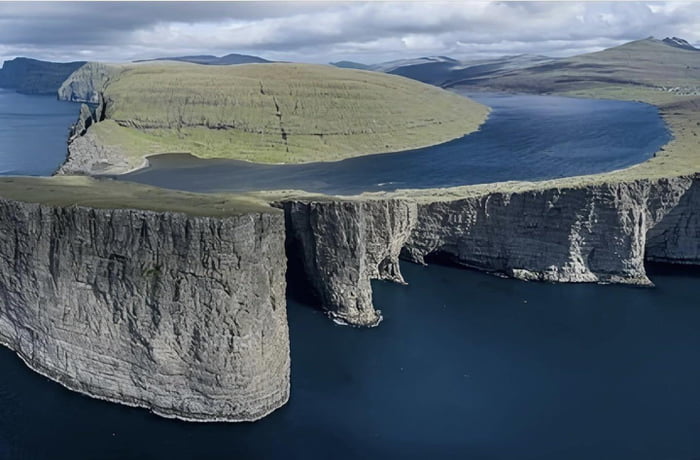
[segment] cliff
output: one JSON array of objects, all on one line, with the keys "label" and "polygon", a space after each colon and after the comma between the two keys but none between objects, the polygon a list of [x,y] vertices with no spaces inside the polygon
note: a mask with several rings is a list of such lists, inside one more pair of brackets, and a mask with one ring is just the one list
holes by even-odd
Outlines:
[{"label": "cliff", "polygon": [[624,181],[565,188],[558,187],[512,192],[478,193],[454,200],[392,199],[282,200],[291,245],[322,305],[334,317],[354,325],[373,325],[381,317],[371,303],[371,279],[386,279],[403,282],[398,266],[398,256],[422,264],[432,256],[446,257],[462,265],[519,279],[564,282],[595,282],[651,285],[644,268],[644,259],[700,264],[700,175],[667,179]]},{"label": "cliff", "polygon": [[78,102],[97,104],[100,102],[100,95],[110,80],[118,75],[121,67],[113,65],[108,65],[95,62],[86,63],[66,77],[58,89],[58,98],[65,101]]},{"label": "cliff", "polygon": [[148,408],[159,415],[197,421],[249,421],[259,419],[285,403],[289,395],[289,347],[285,300],[284,217],[280,211],[246,212],[223,216],[196,216],[175,212],[34,204],[1,198],[0,209],[0,341],[17,352],[30,367],[69,388],[102,399]]},{"label": "cliff", "polygon": [[55,94],[63,82],[70,75],[77,69],[84,65],[86,62],[78,62],[58,63],[19,57],[12,60],[5,61],[0,72],[0,87],[13,89],[21,93],[30,94]]},{"label": "cliff", "polygon": [[398,200],[372,201],[353,200],[349,201],[326,201],[318,202],[286,201],[280,205],[285,209],[288,237],[288,250],[290,257],[299,260],[322,305],[336,321],[356,325],[373,326],[381,322],[381,313],[375,310],[372,303],[370,279],[383,279],[403,283],[398,261],[401,249],[409,237],[411,229],[416,225],[416,204]]}]

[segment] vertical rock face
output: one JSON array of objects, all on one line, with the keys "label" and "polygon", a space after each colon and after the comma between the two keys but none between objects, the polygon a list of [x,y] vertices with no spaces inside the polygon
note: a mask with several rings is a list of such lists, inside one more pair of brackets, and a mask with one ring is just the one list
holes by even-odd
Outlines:
[{"label": "vertical rock face", "polygon": [[670,179],[647,180],[508,193],[496,192],[456,200],[415,203],[407,200],[289,201],[284,203],[289,237],[294,241],[295,252],[301,255],[303,268],[325,308],[335,317],[356,325],[372,325],[379,319],[371,303],[371,279],[389,279],[403,283],[398,267],[398,255],[413,262],[424,263],[427,256],[435,254],[446,256],[463,265],[520,279],[560,282],[608,282],[650,285],[644,266],[645,257],[669,262],[700,263],[700,195],[697,177],[678,177]]},{"label": "vertical rock face", "polygon": [[62,83],[65,80],[77,69],[84,65],[85,61],[75,62],[59,63],[46,61],[42,61],[23,57],[19,57],[14,59],[5,61],[0,71],[0,87],[14,89],[21,93],[30,94],[55,94]]},{"label": "vertical rock face", "polygon": [[29,366],[72,389],[107,400],[148,408],[160,415],[198,421],[245,421],[258,419],[284,404],[289,396],[289,350],[285,298],[284,218],[281,212],[255,213],[223,218],[193,217],[182,214],[144,211],[54,207],[0,200],[0,341],[16,351]]},{"label": "vertical rock face", "polygon": [[121,72],[118,67],[95,62],[82,63],[84,64],[65,77],[64,77],[58,88],[58,99],[68,101],[98,104],[100,101],[100,95],[109,81]]},{"label": "vertical rock face", "polygon": [[416,204],[402,200],[383,200],[379,201],[328,201],[318,202],[288,201],[283,204],[286,216],[289,242],[291,249],[301,261],[305,272],[322,305],[335,320],[355,325],[372,326],[381,322],[381,314],[373,308],[370,279],[383,279],[403,283],[398,261],[401,249],[408,238],[416,219]]},{"label": "vertical rock face", "polygon": [[646,258],[653,261],[687,264],[700,264],[700,180],[695,180],[688,186],[688,190],[680,198],[677,206],[673,207],[667,214],[657,217],[658,223],[650,229],[647,235]]},{"label": "vertical rock face", "polygon": [[[644,269],[646,233],[660,215],[664,215],[677,205],[681,194],[689,184],[686,180],[680,183],[636,181],[631,182],[562,189],[557,188],[517,193],[495,193],[456,201],[432,203],[419,207],[419,222],[404,252],[408,259],[422,263],[427,254],[441,253],[464,265],[521,279],[568,282],[611,282],[637,284],[650,284]],[[649,197],[659,197],[656,203],[649,203]]]}]

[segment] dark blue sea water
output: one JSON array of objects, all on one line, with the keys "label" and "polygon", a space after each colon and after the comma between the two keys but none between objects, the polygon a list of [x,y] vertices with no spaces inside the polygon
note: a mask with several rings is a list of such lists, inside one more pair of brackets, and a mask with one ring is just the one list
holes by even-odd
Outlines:
[{"label": "dark blue sea water", "polygon": [[66,143],[70,127],[77,119],[79,108],[77,104],[59,101],[55,97],[22,95],[12,91],[0,89],[0,175],[51,175],[65,159],[67,152]]},{"label": "dark blue sea water", "polygon": [[290,404],[254,424],[194,424],[162,419],[141,410],[98,401],[70,392],[27,369],[9,350],[0,350],[0,457],[4,459],[268,459],[452,458],[502,460],[694,460],[700,458],[700,307],[697,299],[700,271],[651,268],[655,289],[607,285],[562,285],[513,281],[455,267],[402,265],[409,286],[375,282],[375,303],[382,308],[386,320],[376,329],[359,329],[337,326],[311,307],[295,301],[289,301],[292,360],[292,394]]},{"label": "dark blue sea water", "polygon": [[366,156],[337,162],[294,165],[263,165],[231,160],[202,160],[186,155],[166,155],[151,157],[151,167],[127,175],[121,179],[195,191],[229,190],[236,191],[279,189],[295,189],[334,194],[353,194],[368,191],[394,190],[398,188],[432,188],[512,180],[540,180],[610,171],[630,166],[648,159],[663,145],[669,141],[670,136],[655,107],[643,103],[526,95],[507,95],[475,93],[469,96],[494,109],[479,131],[453,141],[430,147],[397,153]]}]

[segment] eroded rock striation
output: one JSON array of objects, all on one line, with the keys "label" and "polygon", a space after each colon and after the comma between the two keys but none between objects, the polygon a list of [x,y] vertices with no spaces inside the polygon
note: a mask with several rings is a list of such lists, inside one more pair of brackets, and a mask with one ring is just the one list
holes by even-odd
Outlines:
[{"label": "eroded rock striation", "polygon": [[119,74],[120,70],[119,66],[109,65],[96,62],[88,62],[78,68],[65,78],[58,89],[58,98],[65,101],[78,102],[97,104],[100,102],[100,97],[106,86],[112,78]]},{"label": "eroded rock striation", "polygon": [[0,341],[16,351],[30,367],[74,390],[107,400],[148,408],[159,415],[197,421],[250,421],[259,419],[285,403],[289,395],[290,360],[285,295],[284,215],[276,210],[225,217],[195,217],[180,213],[77,207],[57,207],[0,199]]},{"label": "eroded rock striation", "polygon": [[372,326],[381,322],[381,313],[374,308],[372,303],[370,279],[382,279],[404,283],[399,266],[399,255],[416,223],[417,209],[416,204],[403,200],[365,201],[358,200],[318,202],[289,201],[282,203],[286,216],[290,251],[300,260],[308,279],[325,310],[337,321],[355,325]]},{"label": "eroded rock striation", "polygon": [[645,257],[672,262],[700,263],[700,199],[698,175],[665,179],[604,183],[579,187],[485,193],[453,200],[368,199],[364,200],[292,200],[284,202],[289,234],[322,305],[332,316],[354,325],[372,324],[379,316],[372,305],[370,279],[386,279],[403,282],[398,267],[398,255],[413,262],[425,263],[426,257],[438,254],[466,266],[519,279],[565,282],[603,282],[651,285],[644,268]]}]

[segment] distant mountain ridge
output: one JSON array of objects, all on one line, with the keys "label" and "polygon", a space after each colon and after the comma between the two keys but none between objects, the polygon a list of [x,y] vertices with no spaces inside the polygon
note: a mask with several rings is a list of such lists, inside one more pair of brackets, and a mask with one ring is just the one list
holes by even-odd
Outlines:
[{"label": "distant mountain ridge", "polygon": [[267,63],[274,62],[257,56],[232,53],[221,57],[210,55],[178,56],[174,57],[161,57],[152,59],[138,60],[133,62],[173,61],[183,62],[187,62],[204,65],[231,65],[255,63]]},{"label": "distant mountain ridge", "polygon": [[446,56],[429,56],[412,59],[406,59],[390,61],[377,64],[369,65],[348,61],[335,62],[330,64],[335,66],[369,70],[398,75],[417,80],[422,82],[445,87],[463,83],[478,78],[484,78],[496,76],[515,69],[523,68],[537,64],[554,63],[557,59],[544,56],[522,54],[518,55],[468,61],[462,61]]},{"label": "distant mountain ridge", "polygon": [[668,45],[683,49],[694,51],[700,51],[700,50],[692,45],[687,41],[683,39],[676,37],[667,37],[662,40],[662,42]]},{"label": "distant mountain ridge", "polygon": [[372,66],[352,61],[343,60],[345,61],[331,62],[330,65],[340,68],[344,68],[364,70],[372,70]]},{"label": "distant mountain ridge", "polygon": [[12,89],[25,94],[55,94],[63,82],[76,70],[86,64],[86,61],[81,61],[62,63],[51,62],[22,57],[18,57],[4,62],[0,72],[0,88]]},{"label": "distant mountain ridge", "polygon": [[676,38],[660,40],[650,37],[596,52],[578,55],[547,63],[511,70],[495,76],[475,78],[456,82],[455,85],[475,86],[500,91],[525,91],[530,92],[573,91],[603,86],[635,86],[670,90],[683,93],[695,94],[700,86],[700,53],[685,40]]}]

